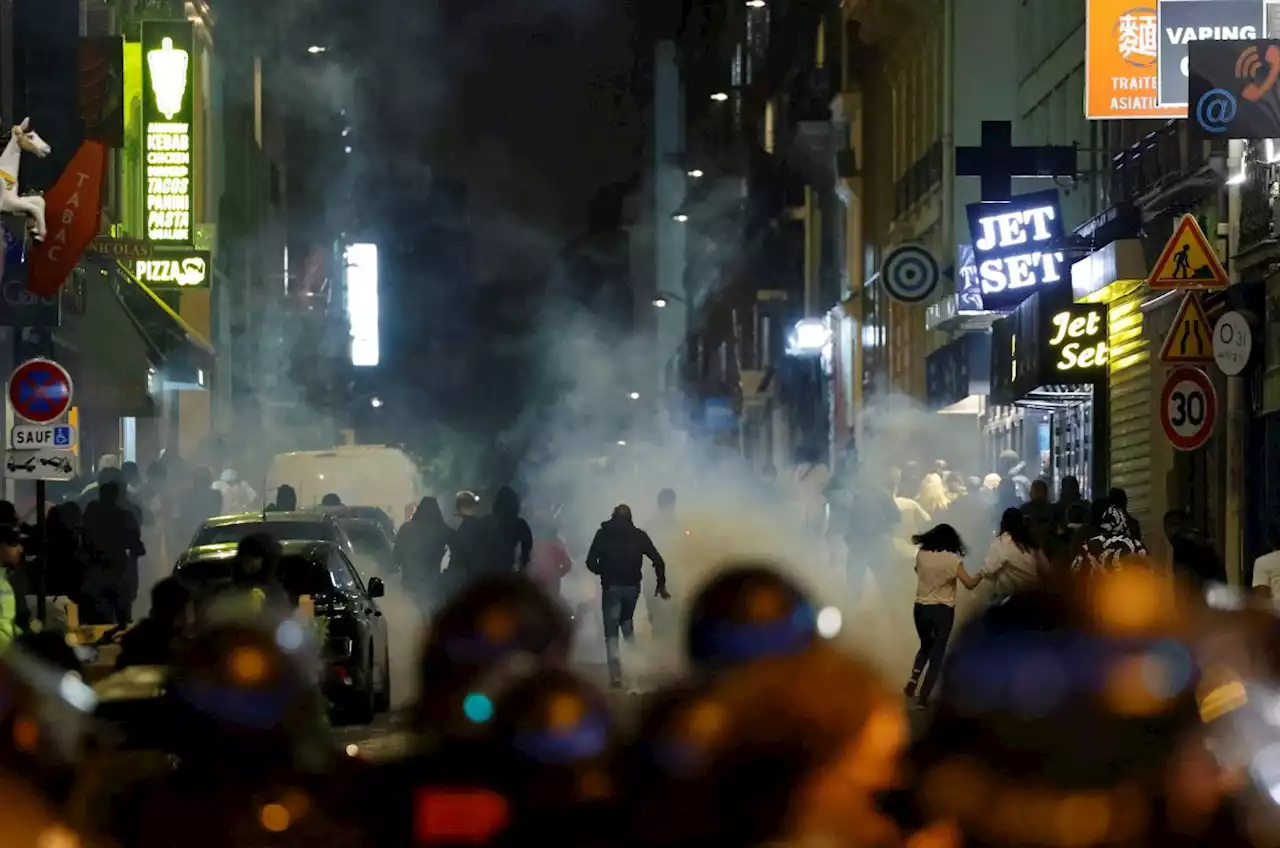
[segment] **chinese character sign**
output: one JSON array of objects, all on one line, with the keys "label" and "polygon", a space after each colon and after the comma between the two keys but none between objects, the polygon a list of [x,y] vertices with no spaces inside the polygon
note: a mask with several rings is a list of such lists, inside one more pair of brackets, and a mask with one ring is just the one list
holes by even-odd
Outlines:
[{"label": "chinese character sign", "polygon": [[1157,0],[1088,0],[1086,34],[1086,77],[1085,114],[1089,119],[1158,118],[1186,117],[1186,106],[1162,106],[1159,102],[1159,75],[1158,71],[1160,30]]},{"label": "chinese character sign", "polygon": [[191,23],[146,21],[142,29],[144,127],[144,190],[147,238],[155,244],[191,245],[193,236],[193,209],[194,203],[192,118],[194,90],[193,34]]}]

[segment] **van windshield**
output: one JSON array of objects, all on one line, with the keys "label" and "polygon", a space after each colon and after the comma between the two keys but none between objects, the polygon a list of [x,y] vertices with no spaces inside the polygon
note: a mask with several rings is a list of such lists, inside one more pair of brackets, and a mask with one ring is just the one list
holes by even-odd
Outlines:
[{"label": "van windshield", "polygon": [[331,526],[322,521],[271,521],[205,526],[200,529],[191,543],[192,547],[226,543],[236,543],[253,534],[264,533],[272,536],[278,541],[333,541]]}]

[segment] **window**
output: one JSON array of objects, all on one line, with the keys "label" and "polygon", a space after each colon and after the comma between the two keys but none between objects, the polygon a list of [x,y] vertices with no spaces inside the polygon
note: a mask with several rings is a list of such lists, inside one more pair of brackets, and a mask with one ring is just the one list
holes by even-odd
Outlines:
[{"label": "window", "polygon": [[333,533],[325,522],[281,521],[264,522],[258,521],[248,521],[243,523],[214,525],[202,527],[197,533],[191,544],[193,547],[218,544],[238,543],[248,536],[258,533],[266,533],[280,540],[315,541],[329,541]]},{"label": "window", "polygon": [[356,571],[341,553],[335,550],[331,552],[328,564],[330,575],[333,585],[343,592],[364,594],[364,587]]}]

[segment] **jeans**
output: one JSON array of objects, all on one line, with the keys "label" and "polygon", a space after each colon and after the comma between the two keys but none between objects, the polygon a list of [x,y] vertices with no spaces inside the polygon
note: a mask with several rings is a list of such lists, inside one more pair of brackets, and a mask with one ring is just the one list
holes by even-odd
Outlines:
[{"label": "jeans", "polygon": [[940,674],[954,620],[955,607],[942,604],[915,604],[914,609],[914,623],[921,643],[913,664],[911,679],[913,683],[918,681],[927,664],[927,671],[918,693],[920,702],[927,702]]},{"label": "jeans", "polygon": [[633,617],[641,590],[639,585],[631,586],[603,586],[602,591],[602,614],[608,667],[611,683],[617,685],[622,683],[622,674],[618,640],[619,634],[630,644],[634,641]]}]

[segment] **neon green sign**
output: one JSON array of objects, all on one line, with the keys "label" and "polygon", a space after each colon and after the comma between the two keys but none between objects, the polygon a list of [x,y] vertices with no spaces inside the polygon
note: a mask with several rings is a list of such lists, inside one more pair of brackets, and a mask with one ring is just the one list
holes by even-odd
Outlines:
[{"label": "neon green sign", "polygon": [[193,209],[194,205],[192,107],[193,91],[192,33],[190,23],[147,21],[143,28],[143,50],[145,58],[144,113],[144,172],[147,239],[153,243],[190,245],[193,237]]},{"label": "neon green sign", "polygon": [[190,56],[187,50],[174,50],[173,39],[166,37],[162,39],[160,48],[149,51],[147,58],[148,65],[151,72],[151,83],[158,110],[170,121],[183,109],[183,102],[187,87]]}]

